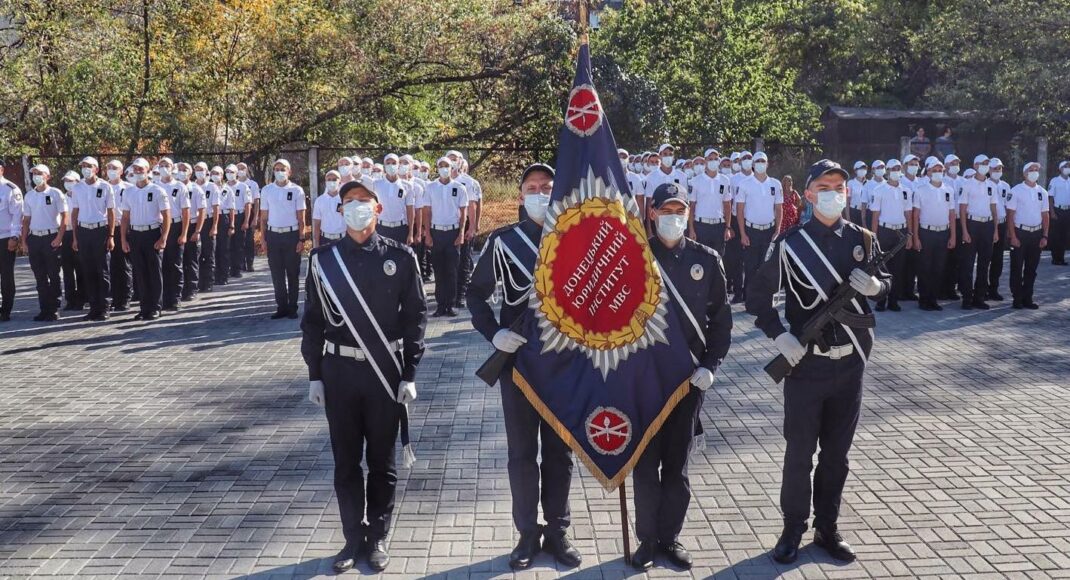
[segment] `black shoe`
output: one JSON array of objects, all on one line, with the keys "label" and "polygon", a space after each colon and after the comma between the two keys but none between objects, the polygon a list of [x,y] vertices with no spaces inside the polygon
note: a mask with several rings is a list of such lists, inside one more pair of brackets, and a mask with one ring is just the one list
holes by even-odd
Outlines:
[{"label": "black shoe", "polygon": [[282,310],[278,310],[272,315],[271,315],[270,319],[274,320],[281,319],[287,316],[287,312],[286,312]]},{"label": "black shoe", "polygon": [[933,311],[940,311],[944,310],[943,306],[942,306],[938,303],[934,301],[930,303],[930,307],[931,307]]},{"label": "black shoe", "polygon": [[961,305],[962,310],[972,310],[974,307],[973,302],[968,300],[964,300]]},{"label": "black shoe", "polygon": [[435,318],[444,316],[444,312],[441,310],[435,310],[431,317],[435,317]]},{"label": "black shoe", "polygon": [[852,562],[856,559],[856,555],[850,545],[846,542],[838,531],[815,529],[813,543],[818,546],[824,549],[833,559],[844,562]]},{"label": "black shoe", "polygon": [[151,321],[156,320],[160,318],[162,313],[161,312],[157,310],[150,313],[144,317],[144,320]]},{"label": "black shoe", "polygon": [[1017,309],[1021,309],[1024,307],[1022,302],[1017,300],[1014,300],[1012,304],[1012,308]]},{"label": "black shoe", "polygon": [[47,320],[46,315],[47,317],[46,313],[42,312],[35,316],[34,316],[32,320],[36,322],[42,322]]},{"label": "black shoe", "polygon": [[951,292],[946,295],[946,300],[953,301],[962,299],[964,297],[960,296],[957,292]]},{"label": "black shoe", "polygon": [[990,291],[987,296],[987,300],[998,301],[1004,301],[1004,297],[996,291]]},{"label": "black shoe", "polygon": [[1,315],[0,313],[0,322],[8,322],[12,319],[11,318],[10,314],[6,313],[2,313]]},{"label": "black shoe", "polygon": [[1056,262],[1054,261],[1053,260],[1052,265],[1065,266],[1070,265],[1070,263],[1069,263],[1065,261],[1060,261]]},{"label": "black shoe", "polygon": [[1030,301],[1023,304],[1026,309],[1035,310],[1039,309],[1039,305],[1034,302]]},{"label": "black shoe", "polygon": [[176,312],[179,310],[179,306],[176,304],[170,304],[172,305],[167,305],[163,307],[163,310],[172,312]]},{"label": "black shoe", "polygon": [[381,572],[385,570],[389,563],[390,559],[385,547],[385,542],[382,538],[369,544],[369,549],[368,562],[370,567],[377,572]]},{"label": "black shoe", "polygon": [[917,301],[919,297],[918,296],[917,294],[913,293],[909,293],[904,295],[899,299],[906,301]]},{"label": "black shoe", "polygon": [[733,304],[740,304],[744,303],[744,299],[741,295],[737,295],[732,297],[732,299],[730,303]]},{"label": "black shoe", "polygon": [[554,556],[558,563],[570,568],[579,566],[582,561],[582,557],[578,550],[574,547],[565,533],[544,533],[543,549]]},{"label": "black shoe", "polygon": [[457,301],[456,301],[454,305],[455,308],[461,309],[466,308],[467,304],[465,299],[461,299]]},{"label": "black shoe", "polygon": [[454,317],[458,316],[458,314],[456,310],[452,308],[447,308],[444,312],[443,316],[450,317]]},{"label": "black shoe", "polygon": [[290,319],[297,319],[299,316],[298,310],[296,307],[289,309],[287,313],[287,318]]},{"label": "black shoe", "polygon": [[657,543],[650,541],[642,541],[631,558],[631,564],[636,570],[645,571],[653,567]]},{"label": "black shoe", "polygon": [[130,308],[126,305],[114,305],[110,308],[112,312],[127,312]]},{"label": "black shoe", "polygon": [[882,304],[878,304],[874,309],[878,312],[883,312],[886,310],[886,306]]},{"label": "black shoe", "polygon": [[531,566],[535,557],[541,549],[540,538],[541,540],[541,531],[537,531],[524,534],[522,533],[517,545],[510,554],[509,565],[512,569],[517,570],[526,569]]},{"label": "black shoe", "polygon": [[138,312],[133,319],[135,321],[141,321],[146,319],[146,316],[142,313]]},{"label": "black shoe", "polygon": [[888,310],[894,312],[899,312],[903,309],[897,304],[891,304],[888,306]]},{"label": "black shoe", "polygon": [[343,549],[338,554],[335,558],[332,566],[334,571],[340,574],[352,569],[355,565],[356,558],[359,553],[359,544],[355,544],[347,543]]},{"label": "black shoe", "polygon": [[101,312],[96,314],[96,316],[91,320],[101,322],[106,321],[111,318],[109,312]]},{"label": "black shoe", "polygon": [[973,307],[980,310],[989,310],[990,306],[986,304],[983,300],[973,300]]},{"label": "black shoe", "polygon": [[939,309],[938,305],[933,304],[926,302],[919,302],[919,309],[925,311],[936,311]]},{"label": "black shoe", "polygon": [[243,277],[243,276],[240,271],[236,271],[236,272],[231,273],[230,278],[239,279]]},{"label": "black shoe", "polygon": [[84,321],[92,321],[96,318],[96,313],[94,312],[90,312],[82,317],[83,322]]},{"label": "black shoe", "polygon": [[677,541],[667,543],[663,542],[659,543],[659,548],[668,558],[671,563],[678,567],[686,570],[691,569],[693,560],[691,554]]},{"label": "black shoe", "polygon": [[799,547],[802,538],[803,528],[797,528],[785,527],[777,543],[772,552],[773,559],[779,563],[788,564],[795,562],[798,557]]},{"label": "black shoe", "polygon": [[62,309],[65,311],[79,311],[83,309],[84,305],[77,305],[69,303]]}]

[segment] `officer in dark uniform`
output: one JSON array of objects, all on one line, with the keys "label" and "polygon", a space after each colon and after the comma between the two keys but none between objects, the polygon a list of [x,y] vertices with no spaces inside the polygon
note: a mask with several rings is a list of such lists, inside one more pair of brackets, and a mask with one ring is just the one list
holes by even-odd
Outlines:
[{"label": "officer in dark uniform", "polygon": [[670,182],[656,187],[650,202],[649,217],[655,233],[650,239],[651,250],[669,287],[673,305],[697,367],[691,378],[692,389],[677,405],[637,462],[633,473],[636,531],[640,544],[632,559],[634,568],[646,570],[653,566],[655,554],[659,549],[677,566],[688,569],[692,566],[692,557],[678,540],[690,501],[691,491],[687,467],[694,437],[701,432],[699,424],[704,391],[713,384],[715,372],[727,352],[731,341],[732,313],[727,297],[725,276],[720,256],[713,249],[684,237],[688,224],[688,199],[684,189]]},{"label": "officer in dark uniform", "polygon": [[[802,345],[795,336],[837,284],[848,283],[861,295],[879,301],[890,289],[889,280],[870,276],[860,268],[878,246],[873,233],[843,219],[848,173],[833,161],[822,160],[811,166],[804,193],[815,209],[813,220],[784,232],[761,267],[747,295],[747,311],[757,317],[755,323],[794,367],[784,382],[785,433],[786,445],[780,501],[784,519],[784,529],[772,555],[777,562],[793,563],[810,515],[811,497],[814,505],[814,542],[839,561],[853,561],[856,555],[837,530],[842,492],[848,472],[848,454],[860,414],[864,368],[873,344],[872,330],[834,323],[823,329],[822,344]],[[772,301],[775,294],[785,287],[786,315],[791,331],[786,330]],[[851,302],[852,313],[864,318],[873,318],[867,301],[860,297]],[[811,493],[812,458],[818,443],[821,447]]]},{"label": "officer in dark uniform", "polygon": [[[413,250],[375,233],[377,216],[381,209],[375,194],[359,181],[348,182],[340,189],[348,234],[337,242],[314,249],[306,282],[307,295],[302,323],[302,354],[309,370],[309,399],[325,408],[335,463],[334,483],[346,544],[333,563],[338,573],[352,568],[363,543],[367,548],[369,565],[378,572],[384,570],[390,560],[384,545],[392,517],[397,476],[395,464],[395,443],[408,403],[416,399],[415,372],[424,351],[426,304],[419,268]],[[362,457],[367,461],[368,474],[366,483],[361,465]]]},{"label": "officer in dark uniform", "polygon": [[[508,450],[508,463],[513,519],[520,536],[509,562],[513,569],[529,568],[540,549],[544,548],[564,565],[572,567],[581,564],[581,555],[570,542],[567,532],[571,520],[568,499],[573,469],[572,452],[549,425],[545,423],[512,379],[513,364],[504,367],[499,378]],[[467,303],[472,315],[472,324],[497,350],[513,353],[526,341],[521,335],[510,330],[511,325],[526,311],[537,254],[553,184],[554,170],[545,164],[533,164],[523,172],[520,187],[520,201],[529,219],[499,228],[489,236],[467,290]],[[489,303],[497,283],[503,283],[504,293],[500,317],[496,317]],[[538,522],[540,498],[546,525],[541,527]],[[539,434],[542,442],[540,464]]]}]

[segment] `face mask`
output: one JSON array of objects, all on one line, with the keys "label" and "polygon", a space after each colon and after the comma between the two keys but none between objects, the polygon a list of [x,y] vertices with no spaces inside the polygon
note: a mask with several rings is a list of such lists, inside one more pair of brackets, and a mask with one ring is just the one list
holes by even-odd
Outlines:
[{"label": "face mask", "polygon": [[753,165],[754,172],[761,174],[765,174],[767,169],[767,163],[763,162],[758,162]]},{"label": "face mask", "polygon": [[865,178],[867,174],[867,170],[865,169],[860,169],[862,168],[855,170],[856,177],[861,180]]},{"label": "face mask", "polygon": [[982,164],[977,167],[977,173],[982,176],[986,176],[989,172],[990,166],[987,164]]},{"label": "face mask", "polygon": [[1062,175],[1065,176],[1070,176],[1070,167],[1064,167],[1061,171]]},{"label": "face mask", "polygon": [[236,174],[233,172],[228,172],[225,174],[227,182],[236,180]]},{"label": "face mask", "polygon": [[957,165],[952,165],[947,168],[947,174],[953,177],[957,176],[958,175],[960,171],[960,167]]},{"label": "face mask", "polygon": [[732,174],[732,167],[723,167],[720,169],[720,173],[727,176]]},{"label": "face mask", "polygon": [[152,181],[157,184],[161,183],[162,179],[161,175],[159,173],[152,175]]},{"label": "face mask", "polygon": [[911,176],[916,176],[919,170],[919,166],[915,165],[908,165],[906,168],[906,172]]},{"label": "face mask", "polygon": [[343,214],[347,227],[358,231],[366,229],[372,222],[375,215],[375,208],[376,202],[372,201],[363,202],[357,201],[349,201],[343,207]]},{"label": "face mask", "polygon": [[215,182],[217,184],[221,182],[222,178],[223,177],[218,174],[212,174],[211,177],[211,181]]},{"label": "face mask", "polygon": [[525,194],[523,201],[523,205],[529,217],[536,222],[540,222],[544,220],[550,201],[550,196],[542,194]]},{"label": "face mask", "polygon": [[1040,175],[1038,171],[1031,171],[1026,173],[1026,179],[1031,182],[1035,182],[1039,179],[1039,175]]},{"label": "face mask", "polygon": [[402,175],[409,175],[411,171],[411,167],[409,164],[401,163],[403,164],[399,165],[399,170]]},{"label": "face mask", "polygon": [[328,192],[335,192],[338,188],[338,180],[330,180],[325,182],[326,190]]},{"label": "face mask", "polygon": [[942,182],[944,175],[942,172],[935,172],[930,174],[930,181],[938,184]]},{"label": "face mask", "polygon": [[338,166],[338,170],[341,176],[345,177],[349,176],[352,172],[352,166],[346,165]]},{"label": "face mask", "polygon": [[43,175],[35,174],[32,176],[32,180],[35,185],[35,186],[39,186],[45,183],[45,179]]},{"label": "face mask", "polygon": [[93,175],[93,169],[89,167],[86,167],[81,169],[82,176],[86,179],[90,179]]},{"label": "face mask", "polygon": [[162,180],[163,179],[170,177],[171,173],[171,172],[170,168],[168,168],[160,167],[158,171],[159,172],[159,176]]},{"label": "face mask", "polygon": [[646,168],[646,172],[647,174],[651,173],[658,168],[655,164],[648,164]]},{"label": "face mask", "polygon": [[138,173],[134,172],[131,176],[133,183],[138,184],[145,183],[148,179],[148,175],[144,173]]},{"label": "face mask", "polygon": [[361,174],[365,176],[369,175],[371,172],[371,167],[361,167]]},{"label": "face mask", "polygon": [[629,164],[627,160],[628,159],[622,159],[620,160],[622,168],[624,171],[628,171],[630,168]]},{"label": "face mask", "polygon": [[449,167],[439,167],[438,169],[438,173],[441,178],[447,178],[451,175],[451,171]]},{"label": "face mask", "polygon": [[697,174],[700,174],[706,172],[707,168],[708,167],[712,167],[716,165],[708,165],[705,163],[700,163],[695,165],[695,170]]},{"label": "face mask", "polygon": [[733,163],[730,169],[734,172],[739,172],[741,169],[741,164],[739,163]]},{"label": "face mask", "polygon": [[188,178],[188,174],[184,171],[180,171],[175,173],[175,178],[179,181],[185,182]]},{"label": "face mask", "polygon": [[995,172],[991,172],[990,176],[992,180],[998,182],[1001,178],[1003,174],[1001,171],[993,171]]},{"label": "face mask", "polygon": [[428,172],[423,170],[419,170],[421,171],[417,172],[417,176],[422,180],[426,180],[428,176]]},{"label": "face mask", "polygon": [[686,168],[684,169],[685,175],[689,178],[690,178],[694,177],[696,173],[695,172],[694,168]]},{"label": "face mask", "polygon": [[280,183],[286,181],[288,176],[286,171],[275,171],[274,173],[275,181]]},{"label": "face mask", "polygon": [[884,177],[886,173],[886,169],[884,168],[877,168],[873,170],[875,176],[878,177]]},{"label": "face mask", "polygon": [[196,171],[195,174],[196,179],[199,180],[203,181],[205,178],[205,172],[203,171]]},{"label": "face mask", "polygon": [[69,193],[72,191],[73,183],[68,181],[63,181],[64,190]]},{"label": "face mask", "polygon": [[659,236],[668,241],[675,241],[680,239],[683,235],[687,226],[687,215],[667,214],[669,215],[659,215],[657,221],[657,232]]},{"label": "face mask", "polygon": [[673,155],[667,155],[660,158],[661,165],[666,168],[671,167],[675,159]]},{"label": "face mask", "polygon": [[396,165],[391,164],[389,165],[385,165],[384,168],[386,175],[391,176],[395,176],[398,170]]},{"label": "face mask", "polygon": [[239,169],[237,174],[239,178],[243,179],[247,177],[247,171]]},{"label": "face mask", "polygon": [[846,194],[835,191],[823,191],[818,193],[818,202],[815,209],[824,216],[829,218],[833,218],[841,215],[846,205]]},{"label": "face mask", "polygon": [[890,180],[898,182],[902,177],[902,171],[893,170],[888,173],[888,177]]},{"label": "face mask", "polygon": [[107,171],[108,179],[111,180],[116,180],[118,179],[120,175],[120,170],[110,169]]},{"label": "face mask", "polygon": [[753,161],[749,159],[745,159],[747,160],[742,160],[740,163],[742,169],[745,170],[751,170],[753,165]]}]

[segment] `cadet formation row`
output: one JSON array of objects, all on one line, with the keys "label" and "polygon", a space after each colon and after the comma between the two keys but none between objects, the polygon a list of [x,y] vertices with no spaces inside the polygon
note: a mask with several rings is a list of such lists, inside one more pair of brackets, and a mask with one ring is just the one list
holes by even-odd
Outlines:
[{"label": "cadet formation row", "polygon": [[34,321],[57,321],[60,309],[86,312],[85,320],[106,320],[112,313],[127,311],[137,302],[137,320],[153,320],[185,303],[254,269],[255,231],[260,231],[260,248],[267,254],[277,308],[272,318],[297,318],[300,262],[309,237],[313,248],[340,239],[345,231],[338,194],[344,184],[357,180],[380,193],[384,212],[379,223],[381,233],[418,250],[424,279],[437,275],[438,315],[455,316],[472,271],[471,240],[478,232],[482,193],[479,183],[467,174],[467,163],[460,151],[450,151],[435,164],[436,178],[428,179],[431,166],[408,155],[387,154],[380,165],[369,159],[343,157],[325,177],[325,190],[312,205],[311,232],[306,229],[306,195],[302,187],[290,181],[291,166],[284,158],[273,163],[272,182],[262,188],[251,178],[246,163],[210,168],[203,161],[192,165],[163,157],[153,165],[141,157],[126,167],[117,159],[107,162],[102,176],[97,159],[85,157],[78,170],[62,176],[62,191],[54,186],[51,168],[43,164],[31,168],[32,189],[23,196],[19,187],[0,176],[0,322],[10,320],[15,298],[14,265],[19,249],[27,254],[35,278],[39,309]]}]

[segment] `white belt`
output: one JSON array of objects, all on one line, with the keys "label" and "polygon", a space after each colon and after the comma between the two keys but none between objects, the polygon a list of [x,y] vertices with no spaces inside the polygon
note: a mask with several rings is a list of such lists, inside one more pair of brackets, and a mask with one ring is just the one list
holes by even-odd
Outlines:
[{"label": "white belt", "polygon": [[459,224],[444,225],[438,224],[432,224],[431,228],[434,230],[443,231],[450,231],[455,230],[460,228]]},{"label": "white belt", "polygon": [[160,224],[153,224],[151,225],[141,225],[139,226],[135,225],[131,225],[130,228],[131,230],[140,232],[144,232],[160,228]]},{"label": "white belt", "polygon": [[1041,225],[1035,226],[1026,226],[1018,225],[1017,228],[1025,232],[1035,232],[1043,228]]},{"label": "white belt", "polygon": [[60,231],[57,229],[48,229],[44,230],[32,230],[30,233],[35,236],[40,236],[55,235]]},{"label": "white belt", "polygon": [[107,225],[107,221],[101,221],[103,222],[87,223],[79,223],[78,226],[85,229],[92,230],[97,229],[101,227],[105,227]]},{"label": "white belt", "polygon": [[745,221],[746,227],[761,231],[767,230],[773,227],[775,222],[766,224],[755,224],[749,221]]},{"label": "white belt", "polygon": [[345,235],[341,233],[335,234],[321,233],[321,236],[326,239],[333,240],[338,240],[340,239]]},{"label": "white belt", "polygon": [[905,223],[899,224],[894,224],[886,222],[880,221],[879,226],[887,229],[900,230],[904,229],[907,225]]},{"label": "white belt", "polygon": [[817,356],[826,357],[832,360],[838,360],[849,356],[854,352],[854,348],[853,344],[848,344],[830,347],[829,351],[822,352],[819,346],[815,344],[812,349],[812,353]]},{"label": "white belt", "polygon": [[379,225],[386,227],[398,227],[406,225],[406,223],[403,219],[402,221],[378,221]]},{"label": "white belt", "polygon": [[726,221],[722,218],[706,218],[696,217],[695,221],[706,224],[715,225],[722,224]]},{"label": "white belt", "polygon": [[298,226],[280,227],[272,227],[268,226],[268,231],[275,233],[288,233],[298,231]]},{"label": "white belt", "polygon": [[[330,341],[325,341],[325,351],[326,353],[348,358],[352,358],[359,361],[367,360],[367,356],[365,352],[358,347],[339,345]],[[398,340],[390,343],[391,351],[394,352],[401,350],[402,346],[402,341]]]},{"label": "white belt", "polygon": [[171,219],[172,223],[181,223],[182,219],[181,217],[176,217],[178,218],[173,218]]},{"label": "white belt", "polygon": [[992,221],[992,217],[990,216],[976,217],[972,215],[968,215],[968,220],[977,222],[982,223],[986,223]]},{"label": "white belt", "polygon": [[947,231],[950,227],[947,225],[927,225],[921,224],[920,227],[927,230],[939,232]]}]

